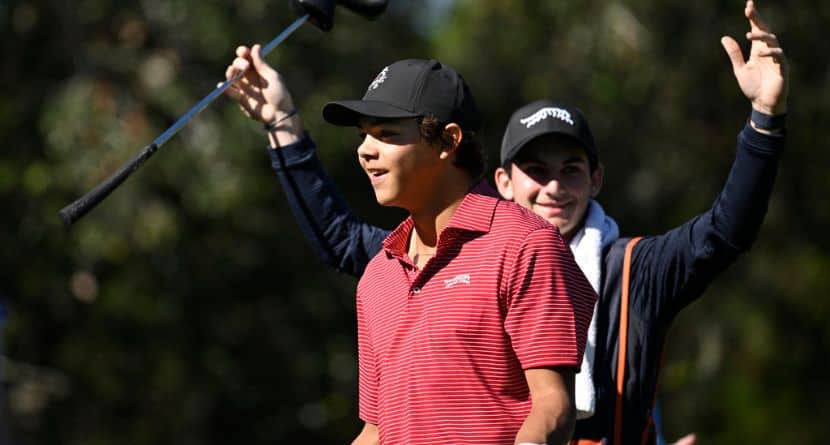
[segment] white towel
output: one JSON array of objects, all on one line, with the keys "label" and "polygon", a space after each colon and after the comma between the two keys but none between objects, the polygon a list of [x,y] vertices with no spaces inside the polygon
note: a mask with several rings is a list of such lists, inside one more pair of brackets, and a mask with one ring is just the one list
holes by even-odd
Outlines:
[{"label": "white towel", "polygon": [[[600,292],[602,264],[602,253],[604,248],[614,242],[619,236],[618,226],[614,220],[606,215],[600,204],[592,200],[589,205],[584,226],[571,240],[570,246],[576,262],[596,292]],[[597,333],[596,323],[597,309],[595,304],[593,315],[589,326],[586,346],[580,370],[575,379],[575,395],[578,420],[590,417],[594,414],[596,401],[595,396],[595,389],[592,377]]]}]

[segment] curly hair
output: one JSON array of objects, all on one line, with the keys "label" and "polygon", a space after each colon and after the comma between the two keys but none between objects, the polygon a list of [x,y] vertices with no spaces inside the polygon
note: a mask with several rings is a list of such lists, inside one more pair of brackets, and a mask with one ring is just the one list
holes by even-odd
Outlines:
[{"label": "curly hair", "polygon": [[[486,153],[475,132],[470,130],[463,130],[462,136],[462,140],[456,151],[456,157],[454,161],[455,166],[465,171],[474,179],[480,179],[486,170],[487,162]],[[453,142],[449,135],[444,130],[447,124],[431,116],[424,116],[417,119],[421,137],[428,143],[442,147],[450,146]]]}]

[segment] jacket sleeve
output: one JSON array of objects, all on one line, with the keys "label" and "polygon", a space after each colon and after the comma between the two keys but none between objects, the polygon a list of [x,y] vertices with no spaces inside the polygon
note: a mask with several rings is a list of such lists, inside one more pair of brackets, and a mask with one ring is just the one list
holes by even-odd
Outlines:
[{"label": "jacket sleeve", "polygon": [[307,133],[299,142],[276,149],[268,148],[272,166],[282,186],[292,212],[299,225],[302,232],[316,254],[324,263],[344,273],[359,277],[363,272],[370,259],[380,250],[388,231],[365,223],[355,216],[325,171],[316,153],[316,147]]},{"label": "jacket sleeve", "polygon": [[725,185],[709,210],[664,234],[643,239],[635,248],[632,267],[632,284],[637,290],[631,294],[637,296],[641,311],[667,323],[683,308],[700,296],[711,281],[754,242],[766,212],[778,166],[778,162],[785,143],[784,136],[770,136],[759,133],[747,125],[738,135],[736,157]]}]

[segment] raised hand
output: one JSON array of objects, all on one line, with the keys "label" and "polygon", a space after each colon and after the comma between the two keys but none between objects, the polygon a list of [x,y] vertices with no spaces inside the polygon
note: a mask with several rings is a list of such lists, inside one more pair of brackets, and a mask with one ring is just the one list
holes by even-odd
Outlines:
[{"label": "raised hand", "polygon": [[260,55],[261,45],[254,45],[253,47],[239,46],[236,51],[236,57],[226,70],[226,78],[231,79],[240,72],[244,72],[243,76],[226,90],[226,94],[239,102],[241,110],[249,117],[262,122],[273,122],[281,119],[294,111],[293,100],[279,73],[264,61]]},{"label": "raised hand", "polygon": [[752,42],[749,57],[746,61],[738,44],[733,38],[726,36],[722,37],[721,42],[729,57],[732,64],[735,76],[742,91],[751,102],[754,109],[763,113],[774,115],[785,114],[787,109],[788,79],[788,64],[786,58],[777,38],[768,25],[764,22],[755,6],[754,1],[750,0],[746,3],[744,14],[749,21],[751,30],[746,34],[746,38]]}]

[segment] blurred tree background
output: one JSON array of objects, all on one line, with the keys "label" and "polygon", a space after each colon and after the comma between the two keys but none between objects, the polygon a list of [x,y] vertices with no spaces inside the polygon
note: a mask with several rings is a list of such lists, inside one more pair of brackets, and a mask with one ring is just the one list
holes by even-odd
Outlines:
[{"label": "blurred tree background", "polygon": [[[200,115],[111,197],[68,231],[61,226],[56,212],[113,172],[215,86],[239,43],[266,42],[293,20],[285,1],[81,0],[75,2],[0,0],[2,67],[0,71],[0,197],[4,209],[0,231],[0,300],[6,306],[1,377],[5,394],[2,420],[15,444],[66,444],[347,443],[359,429],[356,406],[356,350],[353,293],[356,281],[321,266],[304,244],[269,165],[263,131],[223,97]],[[341,10],[330,34],[305,25],[268,58],[286,77],[327,167],[356,211],[367,220],[391,229],[403,213],[378,207],[354,157],[355,138],[349,131],[324,125],[318,111],[330,98],[357,97],[382,66],[403,57],[436,57],[460,70],[471,85],[487,118],[483,137],[494,169],[504,123],[513,109],[535,98],[552,97],[580,106],[589,117],[608,172],[600,199],[627,235],[659,233],[708,208],[721,186],[733,158],[735,137],[751,109],[736,84],[719,39],[727,34],[744,41],[743,1],[567,0],[391,0],[388,12],[373,23]],[[793,0],[786,2],[759,1],[758,6],[781,39],[792,66],[788,147],[762,233],[754,247],[678,319],[669,340],[660,390],[668,438],[695,431],[704,444],[763,443],[823,443],[830,435],[828,356],[830,352],[830,236],[822,228],[828,220],[827,145],[817,130],[829,127],[830,72],[821,32],[830,22],[830,3]]]}]

